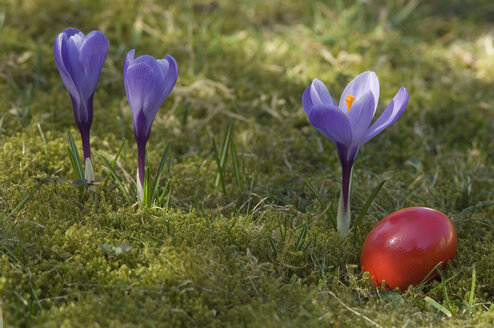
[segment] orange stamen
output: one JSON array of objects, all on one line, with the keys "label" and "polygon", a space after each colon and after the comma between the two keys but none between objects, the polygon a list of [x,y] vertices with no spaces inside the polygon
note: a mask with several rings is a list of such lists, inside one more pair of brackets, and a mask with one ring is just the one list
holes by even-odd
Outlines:
[{"label": "orange stamen", "polygon": [[345,99],[345,103],[346,101],[348,111],[349,111],[355,99],[356,98],[349,94],[348,94]]}]

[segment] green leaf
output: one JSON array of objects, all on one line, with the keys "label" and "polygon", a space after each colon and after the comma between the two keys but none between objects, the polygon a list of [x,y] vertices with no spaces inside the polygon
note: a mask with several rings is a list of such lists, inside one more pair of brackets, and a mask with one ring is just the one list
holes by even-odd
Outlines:
[{"label": "green leaf", "polygon": [[240,170],[238,158],[235,144],[232,139],[231,144],[232,162],[234,170],[234,173],[237,185],[242,191],[243,189],[243,177],[241,174],[241,170]]},{"label": "green leaf", "polygon": [[165,208],[169,208],[170,201],[171,197],[171,193],[172,189],[171,184],[170,182],[169,189],[169,190],[167,194]]},{"label": "green leaf", "polygon": [[160,207],[163,207],[164,198],[167,193],[168,188],[170,188],[169,192],[168,190],[167,202],[167,206],[166,206],[168,209],[168,205],[171,191],[171,180],[168,180],[165,185],[162,192],[157,201],[157,205]]},{"label": "green leaf", "polygon": [[151,195],[150,176],[149,168],[147,165],[145,169],[145,174],[143,190],[143,205],[147,207],[150,207],[151,205]]},{"label": "green leaf", "polygon": [[222,172],[225,166],[227,158],[228,152],[228,148],[229,148],[232,136],[232,131],[233,123],[231,120],[228,125],[227,130],[223,139],[223,141],[221,149],[221,153],[217,153],[217,149],[216,152],[219,158],[218,163],[218,171],[215,182],[215,187],[218,187],[221,179]]},{"label": "green leaf", "polygon": [[381,294],[382,297],[397,306],[403,304],[405,301],[403,297],[398,293],[394,291],[389,291]]},{"label": "green leaf", "polygon": [[267,237],[270,244],[273,250],[274,256],[275,257],[277,257],[278,256],[278,252],[277,247],[274,240],[271,236],[268,235]]},{"label": "green leaf", "polygon": [[304,179],[305,184],[309,187],[310,191],[311,191],[318,201],[321,207],[324,208],[324,212],[326,212],[326,215],[328,219],[331,223],[335,230],[337,229],[337,225],[335,219],[328,213],[327,212],[328,207],[329,209],[329,205],[326,205],[322,199],[322,198],[318,192],[316,190],[308,181]]},{"label": "green leaf", "polygon": [[308,224],[306,223],[303,228],[296,243],[295,247],[295,251],[299,251],[301,250],[303,245],[305,241],[306,235],[307,237]]},{"label": "green leaf", "polygon": [[115,182],[122,193],[126,201],[130,204],[131,202],[129,195],[122,182],[120,178],[113,168],[109,161],[102,155],[98,154],[101,159],[102,159],[104,163],[111,173],[114,182]]},{"label": "green leaf", "polygon": [[41,182],[36,185],[36,186],[17,206],[11,211],[10,212],[5,219],[7,220],[11,218],[24,208],[24,207],[27,203],[35,194],[41,187],[43,184],[43,182]]},{"label": "green leaf", "polygon": [[0,118],[0,140],[2,137],[3,129],[3,125],[4,119],[3,114]]},{"label": "green leaf", "polygon": [[370,206],[377,195],[383,186],[385,182],[385,180],[383,180],[372,192],[370,196],[367,199],[362,210],[357,218],[355,222],[355,226],[359,226],[360,225]]},{"label": "green leaf", "polygon": [[84,186],[90,183],[86,180],[82,179],[77,179],[72,182],[72,185],[77,186]]},{"label": "green leaf", "polygon": [[162,175],[163,170],[165,166],[169,151],[169,144],[168,144],[165,149],[165,150],[162,155],[160,165],[158,169],[157,175],[154,181],[152,191],[151,200],[151,204],[152,202],[153,204],[157,197],[158,193],[159,185]]},{"label": "green leaf", "polygon": [[[120,131],[122,140],[126,140],[125,133],[125,125],[121,117],[119,116],[117,116],[117,119],[119,123]],[[123,155],[124,159],[126,157],[125,154],[125,149],[124,147]]]},{"label": "green leaf", "polygon": [[[223,173],[223,169],[221,165],[221,161],[219,156],[216,144],[214,138],[212,138],[213,149],[218,168],[219,181],[221,182],[222,189],[224,194],[226,194],[226,190],[224,180]],[[216,179],[215,186],[216,188],[218,179]]]},{"label": "green leaf", "polygon": [[[118,150],[116,155],[111,163],[112,168],[114,168],[122,151],[124,148],[126,141],[126,139],[123,139]],[[106,176],[103,182],[103,187],[105,188],[111,175],[111,171],[109,171]]]},{"label": "green leaf", "polygon": [[419,285],[416,287],[419,289],[425,286],[425,284],[435,277],[435,276],[439,271],[440,267],[442,266],[444,262],[442,261],[441,261],[433,267]]},{"label": "green leaf", "polygon": [[448,317],[452,317],[452,315],[451,311],[433,299],[428,296],[427,295],[424,299],[426,302],[444,314]]},{"label": "green leaf", "polygon": [[68,135],[70,146],[70,148],[68,148],[69,156],[74,172],[76,175],[76,179],[83,180],[84,178],[84,172],[82,164],[77,147],[73,138],[72,134],[68,130]]},{"label": "green leaf", "polygon": [[469,298],[469,310],[472,314],[475,313],[475,297],[476,279],[476,271],[475,266],[474,264],[472,271],[472,280],[470,293]]}]

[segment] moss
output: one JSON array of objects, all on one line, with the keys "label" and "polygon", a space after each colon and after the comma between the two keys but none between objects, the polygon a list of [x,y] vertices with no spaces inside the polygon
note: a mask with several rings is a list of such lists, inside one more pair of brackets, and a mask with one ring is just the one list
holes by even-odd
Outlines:
[{"label": "moss", "polygon": [[[491,326],[494,321],[494,212],[492,186],[494,182],[492,86],[491,22],[484,19],[493,10],[488,1],[468,2],[453,1],[447,6],[420,3],[414,8],[400,2],[311,2],[310,6],[299,1],[207,2],[112,1],[6,1],[1,46],[0,117],[4,117],[0,137],[0,306],[5,326],[75,327],[248,326],[256,327],[399,326]],[[122,62],[127,49],[136,48],[138,54],[173,54],[180,66],[179,83],[156,117],[148,147],[148,161],[155,172],[165,146],[171,144],[170,162],[162,182],[170,178],[171,195],[168,207],[145,209],[127,203],[113,183],[96,185],[96,193],[84,193],[70,183],[74,178],[66,152],[68,130],[79,142],[70,102],[51,55],[54,37],[69,25],[87,32],[97,28],[107,34],[111,44],[95,97],[95,110],[91,136],[95,174],[101,182],[107,174],[97,153],[112,159],[124,137],[128,140],[116,170],[131,187],[137,161],[131,119],[121,78]],[[352,203],[354,218],[359,214],[372,190],[384,179],[385,183],[361,224],[343,239],[334,231],[326,216],[335,217],[340,185],[339,163],[333,145],[310,126],[301,107],[301,92],[315,76],[325,82],[335,98],[355,75],[364,70],[376,70],[381,82],[381,112],[402,84],[406,86],[412,98],[401,120],[363,147],[356,162]],[[367,234],[380,219],[401,207],[421,205],[437,208],[452,218],[458,233],[458,254],[442,274],[442,280],[401,292],[376,289],[359,269],[360,248]],[[229,121],[233,121],[233,141],[237,150],[240,176],[236,175],[230,155],[224,169],[225,190],[215,185],[217,170],[211,139],[220,145]],[[311,183],[328,206],[321,206],[304,182]],[[429,303],[428,296],[453,314],[450,318]],[[474,267],[476,274],[473,295],[471,290]]]}]

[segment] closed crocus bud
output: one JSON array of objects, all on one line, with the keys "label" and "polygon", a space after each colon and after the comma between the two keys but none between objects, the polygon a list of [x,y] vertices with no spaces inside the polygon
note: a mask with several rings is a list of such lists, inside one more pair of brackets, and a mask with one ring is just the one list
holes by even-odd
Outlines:
[{"label": "closed crocus bud", "polygon": [[135,50],[130,50],[125,59],[123,71],[124,82],[127,96],[133,119],[134,134],[136,139],[138,150],[138,155],[137,188],[140,200],[143,198],[142,189],[144,183],[145,169],[145,154],[146,144],[151,132],[152,124],[159,109],[174,87],[178,77],[178,67],[174,58],[168,55],[163,59],[156,59],[148,55],[144,55],[134,59]]},{"label": "closed crocus bud", "polygon": [[67,28],[57,36],[54,46],[54,55],[57,66],[65,86],[71,97],[73,106],[74,116],[80,131],[83,146],[83,150],[86,169],[86,180],[94,180],[90,158],[90,143],[89,139],[90,131],[93,115],[93,97],[103,64],[106,58],[109,46],[109,42],[103,33],[96,31],[92,31],[87,36],[77,29],[73,28]]}]

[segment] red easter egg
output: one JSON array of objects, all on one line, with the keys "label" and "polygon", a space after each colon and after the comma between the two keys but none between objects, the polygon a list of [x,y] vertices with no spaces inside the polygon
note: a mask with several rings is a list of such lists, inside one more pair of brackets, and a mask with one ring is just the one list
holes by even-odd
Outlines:
[{"label": "red easter egg", "polygon": [[364,243],[361,254],[361,267],[363,272],[369,272],[371,281],[377,286],[381,285],[384,279],[387,288],[393,289],[397,287],[405,291],[410,285],[418,286],[425,278],[431,279],[437,276],[437,272],[433,272],[428,278],[429,273],[441,262],[444,269],[447,261],[454,258],[457,247],[457,235],[453,223],[445,214],[436,210],[424,207],[412,207],[399,210],[389,215],[379,222],[369,233]]}]

